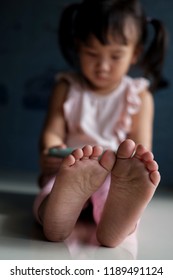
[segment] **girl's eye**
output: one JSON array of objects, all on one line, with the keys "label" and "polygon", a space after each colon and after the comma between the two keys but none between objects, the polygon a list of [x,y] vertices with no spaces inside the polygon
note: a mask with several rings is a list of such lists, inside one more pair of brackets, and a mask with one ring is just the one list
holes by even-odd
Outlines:
[{"label": "girl's eye", "polygon": [[118,56],[112,56],[112,59],[115,60],[119,60],[121,58]]},{"label": "girl's eye", "polygon": [[96,53],[92,52],[88,52],[86,53],[90,56],[95,57],[98,55]]}]

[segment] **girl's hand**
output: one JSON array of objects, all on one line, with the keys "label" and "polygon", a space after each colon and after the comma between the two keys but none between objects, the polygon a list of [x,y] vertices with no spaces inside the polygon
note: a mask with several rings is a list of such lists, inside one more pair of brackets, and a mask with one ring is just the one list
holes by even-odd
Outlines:
[{"label": "girl's hand", "polygon": [[[48,149],[45,149],[40,155],[40,165],[42,173],[46,174],[47,175],[51,175],[56,174],[62,161],[62,159],[57,157],[49,156],[48,153]],[[58,148],[62,148],[60,149],[66,148],[66,145],[64,144],[60,145],[55,147]]]}]

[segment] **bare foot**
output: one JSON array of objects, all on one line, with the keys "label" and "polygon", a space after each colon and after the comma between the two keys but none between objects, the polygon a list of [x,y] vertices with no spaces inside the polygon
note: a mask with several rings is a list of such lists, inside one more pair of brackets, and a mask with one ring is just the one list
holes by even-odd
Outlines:
[{"label": "bare foot", "polygon": [[96,146],[92,147],[88,145],[81,149],[77,149],[70,155],[63,160],[58,173],[52,190],[46,202],[42,211],[42,216],[44,232],[47,238],[52,241],[61,241],[68,237],[70,233],[71,233],[76,222],[85,203],[92,194],[98,189],[112,169],[115,162],[115,154],[111,151],[107,150],[100,159],[100,157],[103,151],[100,146]]},{"label": "bare foot", "polygon": [[160,176],[157,163],[153,159],[153,154],[141,145],[137,146],[135,152],[135,143],[131,140],[127,139],[121,144],[117,152],[117,158],[111,174],[111,185],[100,222],[98,226],[97,235],[98,240],[103,246],[114,247],[118,245],[131,233],[135,230],[137,223],[146,207],[151,199],[160,181]]}]

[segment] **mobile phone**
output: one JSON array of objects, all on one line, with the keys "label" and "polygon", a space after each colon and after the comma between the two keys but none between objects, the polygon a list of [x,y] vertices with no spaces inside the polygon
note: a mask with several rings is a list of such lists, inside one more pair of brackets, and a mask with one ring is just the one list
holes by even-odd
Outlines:
[{"label": "mobile phone", "polygon": [[72,152],[74,149],[69,147],[67,148],[61,148],[53,147],[49,149],[48,154],[49,156],[63,158],[67,156],[72,153]]}]

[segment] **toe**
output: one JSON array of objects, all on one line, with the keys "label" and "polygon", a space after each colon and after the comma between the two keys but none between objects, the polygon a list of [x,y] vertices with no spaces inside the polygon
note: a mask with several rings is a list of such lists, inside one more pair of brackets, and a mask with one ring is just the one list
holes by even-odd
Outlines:
[{"label": "toe", "polygon": [[149,172],[156,171],[158,170],[158,166],[157,162],[153,160],[154,161],[147,162],[146,164],[146,168],[147,168]]},{"label": "toe", "polygon": [[153,184],[157,187],[160,181],[160,177],[161,179],[160,174],[158,171],[155,171],[150,173],[150,178]]},{"label": "toe", "polygon": [[143,145],[139,144],[138,144],[136,148],[135,155],[135,157],[140,158],[144,156],[148,151]]},{"label": "toe", "polygon": [[151,152],[147,152],[142,155],[142,160],[146,162],[150,162],[153,161],[154,156],[153,155]]},{"label": "toe", "polygon": [[83,156],[83,150],[79,148],[79,149],[74,150],[72,153],[73,157],[74,155],[75,160],[80,160]]},{"label": "toe", "polygon": [[132,139],[128,139],[126,140],[120,144],[120,145],[117,151],[117,158],[124,159],[131,158],[134,153],[135,149],[135,145],[134,141],[130,140]]},{"label": "toe", "polygon": [[75,157],[71,154],[69,155],[65,158],[63,160],[61,164],[61,166],[65,166],[63,167],[67,166],[70,166],[74,165],[76,160],[75,161]]},{"label": "toe", "polygon": [[92,155],[93,151],[93,150],[92,146],[88,145],[84,146],[82,150],[83,150],[83,155],[82,159],[87,159]]},{"label": "toe", "polygon": [[90,157],[90,159],[94,159],[98,160],[98,158],[102,155],[103,151],[103,148],[100,146],[94,146],[92,152],[92,153]]}]

